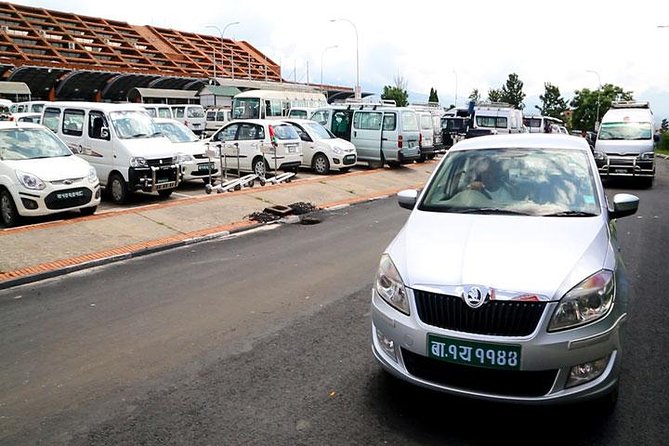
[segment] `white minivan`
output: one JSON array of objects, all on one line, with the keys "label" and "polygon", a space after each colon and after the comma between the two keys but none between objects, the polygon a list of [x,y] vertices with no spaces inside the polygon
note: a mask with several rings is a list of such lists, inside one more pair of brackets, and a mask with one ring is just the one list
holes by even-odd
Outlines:
[{"label": "white minivan", "polygon": [[142,106],[137,104],[119,104],[88,102],[54,102],[43,108],[42,123],[56,134],[69,146],[72,151],[88,161],[95,167],[101,184],[109,191],[113,202],[124,203],[132,191],[156,192],[163,197],[169,197],[179,183],[181,174],[178,154],[173,144],[166,137],[161,136],[151,118]]},{"label": "white minivan", "polygon": [[420,159],[420,148],[419,144],[420,134],[418,115],[415,111],[407,107],[396,107],[383,104],[344,104],[320,108],[312,114],[311,119],[323,125],[336,136],[353,143],[356,148],[359,161],[366,161],[371,164],[380,163],[394,167]]},{"label": "white minivan", "polygon": [[503,134],[522,133],[526,132],[525,126],[524,128],[522,111],[513,107],[510,104],[493,102],[491,103],[482,103],[475,106],[471,129],[468,136],[479,136],[487,134]]},{"label": "white minivan", "polygon": [[95,212],[100,202],[100,188],[95,169],[86,161],[77,156],[54,134],[39,124],[15,122],[0,122],[0,221],[6,228],[17,225],[23,217],[42,216],[67,211],[78,210],[84,215],[90,215]]},{"label": "white minivan", "polygon": [[183,123],[194,132],[198,136],[204,133],[206,124],[205,111],[202,105],[196,104],[172,104],[171,106],[174,119],[178,120]]},{"label": "white minivan", "polygon": [[642,182],[647,187],[651,187],[655,176],[654,140],[653,132],[653,115],[648,102],[619,101],[614,103],[605,114],[599,127],[594,149],[594,154],[601,178],[616,177],[632,177]]}]

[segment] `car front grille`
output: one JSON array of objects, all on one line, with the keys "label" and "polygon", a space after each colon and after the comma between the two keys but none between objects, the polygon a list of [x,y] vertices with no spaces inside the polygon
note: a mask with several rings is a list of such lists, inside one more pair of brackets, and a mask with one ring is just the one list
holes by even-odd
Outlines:
[{"label": "car front grille", "polygon": [[170,158],[150,159],[147,160],[147,164],[151,167],[155,167],[168,166],[172,165],[174,161],[172,157],[168,157]]},{"label": "car front grille", "polygon": [[84,205],[90,202],[92,195],[92,191],[87,188],[73,188],[75,189],[70,189],[55,191],[49,194],[45,199],[45,203],[48,209],[58,210],[59,209],[64,209]]},{"label": "car front grille", "polygon": [[526,336],[531,334],[535,329],[543,313],[546,304],[542,302],[512,301],[490,300],[480,307],[475,309],[468,306],[461,297],[432,293],[419,290],[413,290],[420,320],[429,325],[441,328],[463,332],[497,336]]},{"label": "car front grille", "polygon": [[490,369],[449,363],[416,354],[405,349],[401,349],[401,354],[408,372],[412,375],[426,381],[466,391],[479,392],[511,397],[537,397],[545,395],[549,392],[556,378],[558,370],[528,371],[517,371]]}]

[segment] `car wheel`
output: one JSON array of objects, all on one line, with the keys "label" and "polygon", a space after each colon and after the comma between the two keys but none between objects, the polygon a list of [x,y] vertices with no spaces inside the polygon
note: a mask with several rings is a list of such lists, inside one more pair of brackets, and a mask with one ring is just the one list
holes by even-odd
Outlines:
[{"label": "car wheel", "polygon": [[175,189],[161,189],[163,190],[158,190],[158,194],[159,194],[161,198],[165,199],[170,197],[174,190]]},{"label": "car wheel", "polygon": [[253,164],[253,173],[258,176],[262,178],[265,178],[269,169],[267,164],[263,157],[258,157],[254,159]]},{"label": "car wheel", "polygon": [[0,193],[0,215],[2,223],[5,227],[11,227],[15,226],[19,223],[20,217],[12,197],[9,191],[3,189]]},{"label": "car wheel", "polygon": [[424,163],[426,160],[426,155],[421,153],[419,159],[416,161],[419,163]]},{"label": "car wheel", "polygon": [[80,211],[81,215],[84,216],[88,216],[92,215],[96,212],[97,208],[97,206],[91,206],[93,207],[89,207],[81,208]]},{"label": "car wheel", "polygon": [[107,186],[110,190],[111,196],[112,201],[117,204],[122,204],[126,202],[128,198],[128,189],[127,184],[122,176],[118,173],[112,173],[110,176],[109,181]]},{"label": "car wheel", "polygon": [[326,156],[322,153],[318,153],[313,159],[312,164],[312,168],[314,172],[320,175],[323,175],[328,173],[330,169],[330,164]]},{"label": "car wheel", "polygon": [[388,166],[393,169],[399,168],[401,164],[399,161],[387,161]]}]

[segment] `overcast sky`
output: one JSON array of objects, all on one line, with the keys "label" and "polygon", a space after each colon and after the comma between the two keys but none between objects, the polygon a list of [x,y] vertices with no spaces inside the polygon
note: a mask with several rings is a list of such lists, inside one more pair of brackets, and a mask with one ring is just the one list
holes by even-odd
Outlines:
[{"label": "overcast sky", "polygon": [[[411,100],[435,87],[444,106],[453,102],[457,91],[458,105],[464,106],[466,98],[475,87],[486,97],[489,88],[501,88],[510,73],[517,73],[524,86],[527,106],[533,108],[547,81],[557,86],[564,97],[571,100],[574,90],[584,88],[596,89],[599,83],[611,83],[634,92],[635,98],[649,100],[655,112],[669,118],[669,1],[646,0],[626,1],[563,0],[558,2],[509,0],[441,1],[417,0],[406,2],[339,0],[333,2],[257,0],[177,1],[129,0],[99,1],[67,0],[21,0],[14,3],[118,20],[137,25],[150,25],[218,35],[218,31],[205,25],[216,25],[221,29],[231,22],[241,22],[227,28],[224,36],[249,42],[281,66],[284,78],[306,82],[308,65],[310,82],[320,82],[321,63],[326,84],[354,86],[356,74],[356,28],[358,33],[360,80],[363,91],[377,93],[399,76],[406,80]],[[343,21],[331,23],[332,18],[349,19],[354,25]]]}]

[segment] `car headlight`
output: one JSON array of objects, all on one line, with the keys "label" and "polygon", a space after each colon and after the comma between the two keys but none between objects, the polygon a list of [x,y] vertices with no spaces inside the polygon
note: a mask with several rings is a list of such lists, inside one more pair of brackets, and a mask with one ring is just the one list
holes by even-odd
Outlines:
[{"label": "car headlight", "polygon": [[583,281],[571,290],[562,298],[551,319],[547,331],[555,331],[572,328],[590,323],[605,316],[613,305],[615,293],[614,276],[613,272],[608,270],[601,270]]},{"label": "car headlight", "polygon": [[42,180],[36,176],[32,174],[16,170],[16,174],[19,181],[25,188],[33,190],[42,190],[46,188],[46,184]]},{"label": "car headlight", "polygon": [[337,146],[335,146],[332,148],[332,152],[337,155],[342,155],[344,152],[345,151],[341,148]]},{"label": "car headlight", "polygon": [[377,293],[389,304],[406,315],[410,314],[408,298],[405,287],[397,269],[388,255],[384,254],[381,258],[378,271],[376,277],[374,286]]},{"label": "car headlight", "polygon": [[184,153],[178,153],[176,159],[176,163],[183,164],[181,163],[191,162],[195,161],[195,159],[192,155]]},{"label": "car headlight", "polygon": [[598,160],[605,160],[606,158],[606,154],[600,151],[594,151],[593,154],[595,159]]},{"label": "car headlight", "polygon": [[130,160],[130,166],[135,168],[142,167],[149,167],[146,159],[142,157],[131,157]]},{"label": "car headlight", "polygon": [[98,180],[96,169],[92,166],[89,167],[88,177],[88,181],[91,183],[96,183]]},{"label": "car headlight", "polygon": [[654,152],[644,152],[639,155],[639,159],[642,160],[646,161],[650,161],[654,159]]}]

